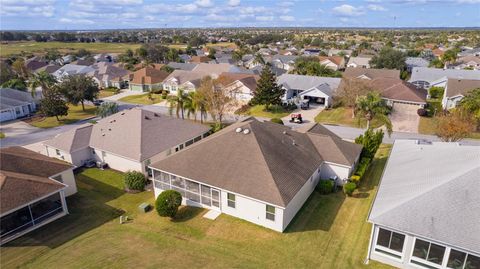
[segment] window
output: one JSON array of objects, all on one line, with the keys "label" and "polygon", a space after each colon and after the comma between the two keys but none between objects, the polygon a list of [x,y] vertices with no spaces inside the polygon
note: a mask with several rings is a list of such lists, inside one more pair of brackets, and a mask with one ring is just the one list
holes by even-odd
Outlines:
[{"label": "window", "polygon": [[270,205],[266,205],[266,218],[272,221],[275,221],[275,207]]},{"label": "window", "polygon": [[[441,265],[444,257],[445,247],[427,241],[416,239],[415,243],[411,262],[420,265],[428,267],[433,267],[428,264]],[[426,260],[427,264],[424,263]]]},{"label": "window", "polygon": [[448,268],[457,269],[480,269],[480,257],[475,256],[464,252],[453,249],[451,249],[447,265]]},{"label": "window", "polygon": [[[380,228],[379,228],[377,237],[377,241],[376,245],[381,248],[377,248],[374,250],[387,254],[392,255],[392,253],[389,253],[389,250],[392,250],[396,252],[401,253],[403,252],[403,248],[405,237],[405,235],[394,232]],[[393,256],[400,258],[399,254]]]},{"label": "window", "polygon": [[236,207],[236,202],[235,198],[236,198],[234,194],[228,193],[227,194],[227,203],[229,207],[234,208]]},{"label": "window", "polygon": [[193,139],[191,140],[190,140],[185,143],[185,147],[187,147],[193,144],[194,143]]},{"label": "window", "polygon": [[56,149],[56,155],[59,156],[61,155],[61,151],[58,149]]}]

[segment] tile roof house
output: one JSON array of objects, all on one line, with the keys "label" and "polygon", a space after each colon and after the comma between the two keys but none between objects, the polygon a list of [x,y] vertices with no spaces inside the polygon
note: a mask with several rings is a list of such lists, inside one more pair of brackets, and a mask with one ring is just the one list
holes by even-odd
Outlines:
[{"label": "tile roof house", "polygon": [[357,67],[366,68],[370,68],[370,64],[369,63],[372,58],[372,56],[359,56],[357,57],[350,57],[348,62],[347,67],[351,67],[355,68]]},{"label": "tile roof house", "polygon": [[181,70],[190,71],[194,69],[197,65],[198,64],[192,63],[185,63],[171,62],[167,65],[177,70]]},{"label": "tile roof house", "polygon": [[334,93],[337,89],[341,81],[341,78],[324,77],[287,74],[283,74],[277,78],[277,83],[285,89],[285,94],[282,100],[286,102],[295,98],[307,99],[327,107],[331,104]]},{"label": "tile roof house", "polygon": [[162,89],[162,83],[164,79],[168,77],[169,74],[166,72],[153,67],[147,66],[136,71],[130,75],[129,88],[132,91],[137,91],[146,92],[151,91],[157,89]]},{"label": "tile roof house", "polygon": [[470,91],[479,88],[480,90],[480,76],[478,80],[464,79],[458,79],[450,78],[448,79],[445,87],[444,94],[442,100],[442,107],[445,109],[451,109],[456,107],[466,94],[467,95]]},{"label": "tile roof house", "polygon": [[321,65],[324,65],[329,68],[335,70],[335,71],[340,70],[345,68],[345,58],[341,56],[318,56]]},{"label": "tile roof house", "polygon": [[68,214],[67,204],[64,198],[77,192],[76,185],[71,165],[63,162],[20,147],[3,148],[0,152],[0,219],[1,223],[0,236],[0,244],[3,244],[38,228]]},{"label": "tile roof house", "polygon": [[282,233],[313,191],[320,179],[338,178],[338,183],[343,184],[342,179],[348,178],[357,163],[362,147],[359,145],[344,141],[320,125],[316,125],[304,132],[292,131],[289,127],[269,122],[261,122],[253,118],[249,118],[231,125],[186,149],[151,165],[156,196],[164,190],[173,189],[182,193],[183,203],[189,205],[208,208],[249,221]]},{"label": "tile roof house", "polygon": [[145,167],[151,163],[182,149],[200,140],[208,135],[210,128],[204,125],[159,114],[138,108],[129,109],[100,120],[95,124],[87,124],[63,133],[43,143],[47,149],[47,155],[81,166],[88,160],[93,159],[97,161],[107,163],[111,168],[121,171],[133,170],[146,172]]},{"label": "tile roof house", "polygon": [[442,69],[423,67],[414,67],[409,81],[418,87],[421,87],[425,89],[429,89],[431,87],[445,87],[448,79],[450,78],[463,79],[480,79],[480,70],[466,70],[446,69]]},{"label": "tile roof house", "polygon": [[190,63],[207,63],[213,60],[207,56],[192,56],[190,59]]},{"label": "tile roof house", "polygon": [[413,140],[396,140],[385,168],[378,190],[367,220],[373,224],[367,259],[376,260],[400,268],[478,268],[480,264],[480,235],[479,231],[480,215],[480,147],[463,145],[456,143],[418,141]]},{"label": "tile roof house", "polygon": [[179,70],[175,70],[166,77],[163,82],[163,89],[168,91],[172,94],[176,94],[178,89],[182,89],[187,92],[194,91],[200,86],[200,83],[203,78],[211,74],[204,72],[193,71]]},{"label": "tile roof house", "polygon": [[14,89],[0,88],[0,122],[11,120],[27,116],[34,113],[36,109],[36,104],[34,99],[31,95],[31,93],[26,92]]}]

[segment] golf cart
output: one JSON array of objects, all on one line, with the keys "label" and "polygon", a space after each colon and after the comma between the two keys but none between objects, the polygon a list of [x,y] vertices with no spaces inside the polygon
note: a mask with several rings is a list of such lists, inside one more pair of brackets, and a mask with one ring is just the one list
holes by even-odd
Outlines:
[{"label": "golf cart", "polygon": [[302,116],[301,114],[291,114],[291,117],[290,122],[294,123],[298,123],[299,124],[303,123]]}]

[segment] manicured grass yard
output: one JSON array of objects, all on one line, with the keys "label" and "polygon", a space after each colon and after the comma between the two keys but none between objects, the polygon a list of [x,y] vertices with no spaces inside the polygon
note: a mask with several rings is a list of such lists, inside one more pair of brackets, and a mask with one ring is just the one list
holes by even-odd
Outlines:
[{"label": "manicured grass yard", "polygon": [[142,44],[114,43],[99,43],[63,42],[10,42],[7,44],[0,44],[0,56],[7,56],[13,54],[20,54],[21,52],[34,53],[44,53],[46,49],[56,49],[63,53],[72,53],[80,49],[86,49],[94,53],[124,53],[128,49],[134,50],[140,47]]},{"label": "manicured grass yard", "polygon": [[[352,109],[344,107],[338,107],[336,108],[326,109],[320,112],[315,118],[315,122],[327,124],[341,125],[354,127],[361,128],[366,128],[366,120],[362,119],[359,122],[358,118],[352,118]],[[372,126],[375,128],[380,127],[380,124],[374,120],[372,120]]]},{"label": "manicured grass yard", "polygon": [[270,111],[266,111],[264,105],[257,105],[252,107],[248,110],[247,115],[258,117],[271,118],[281,118],[289,115],[291,113],[280,107],[273,109]]},{"label": "manicured grass yard", "polygon": [[115,92],[112,91],[103,90],[99,91],[99,93],[98,98],[102,98],[109,97],[115,95]]},{"label": "manicured grass yard", "polygon": [[[385,265],[371,261],[369,265],[364,265],[371,227],[366,220],[390,147],[382,146],[376,158],[364,177],[364,181],[353,197],[346,197],[340,192],[325,196],[314,192],[284,234],[278,233],[226,215],[212,221],[202,217],[206,210],[182,206],[179,218],[173,221],[158,216],[155,211],[144,214],[137,212],[137,206],[144,201],[154,204],[153,192],[126,195],[123,191],[122,174],[109,170],[88,169],[76,176],[79,193],[67,199],[70,215],[56,221],[1,248],[1,268],[187,268],[391,268]],[[122,213],[134,219],[128,224],[119,225],[119,217]]]},{"label": "manicured grass yard", "polygon": [[33,126],[41,128],[51,128],[61,126],[59,125],[71,124],[81,120],[95,116],[96,107],[90,106],[85,105],[85,111],[83,111],[81,105],[74,106],[69,104],[68,116],[59,116],[60,121],[57,121],[56,117],[35,117],[30,120],[24,120],[28,123]]},{"label": "manicured grass yard", "polygon": [[162,101],[164,101],[165,100],[161,98],[161,94],[152,94],[153,100],[150,100],[148,97],[148,93],[144,94],[134,95],[131,95],[127,96],[120,99],[119,100],[119,101],[136,104],[145,104],[145,105],[158,103]]},{"label": "manicured grass yard", "polygon": [[2,139],[6,137],[6,135],[2,132],[0,132],[0,139]]}]

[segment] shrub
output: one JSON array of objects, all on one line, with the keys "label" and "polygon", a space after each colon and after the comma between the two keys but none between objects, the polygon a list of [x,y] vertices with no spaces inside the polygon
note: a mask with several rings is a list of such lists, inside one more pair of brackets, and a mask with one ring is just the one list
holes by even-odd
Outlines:
[{"label": "shrub", "polygon": [[435,99],[442,98],[444,93],[444,88],[442,87],[431,87],[429,90],[429,92],[430,98]]},{"label": "shrub", "polygon": [[361,135],[355,139],[355,143],[360,144],[363,146],[362,152],[361,155],[362,157],[373,158],[380,145],[382,142],[384,134],[382,130],[374,131],[371,129],[367,129],[363,135]]},{"label": "shrub", "polygon": [[164,91],[163,90],[159,88],[155,88],[151,90],[152,93],[156,94],[160,94]]},{"label": "shrub", "polygon": [[343,185],[343,189],[344,193],[348,196],[352,196],[353,193],[356,188],[357,187],[355,183],[351,182],[349,182]]},{"label": "shrub", "polygon": [[356,184],[357,186],[360,182],[361,176],[359,175],[354,175],[350,177],[350,182],[352,182]]},{"label": "shrub", "polygon": [[428,116],[427,115],[427,111],[425,109],[421,108],[417,110],[417,114],[422,117]]},{"label": "shrub", "polygon": [[284,124],[282,120],[279,118],[272,118],[270,121],[274,123],[280,124],[283,125]]},{"label": "shrub", "polygon": [[146,183],[146,179],[144,174],[140,172],[136,171],[128,171],[125,175],[124,180],[126,189],[133,190],[143,191]]},{"label": "shrub", "polygon": [[317,188],[318,188],[318,191],[322,194],[327,194],[332,193],[334,185],[333,181],[331,180],[320,180],[320,181]]},{"label": "shrub", "polygon": [[354,174],[359,176],[361,178],[363,176],[367,169],[371,161],[371,158],[365,157],[363,157],[360,161],[358,165],[357,166],[356,170]]},{"label": "shrub", "polygon": [[180,193],[178,191],[172,190],[166,190],[159,194],[159,195],[156,200],[155,204],[156,210],[159,215],[163,217],[167,217],[174,218],[182,201],[182,197]]},{"label": "shrub", "polygon": [[161,92],[161,98],[163,99],[167,99],[168,93],[168,91],[164,90]]},{"label": "shrub", "polygon": [[240,114],[244,114],[248,112],[251,107],[250,105],[246,104],[247,105],[243,105],[233,113],[238,115]]}]

